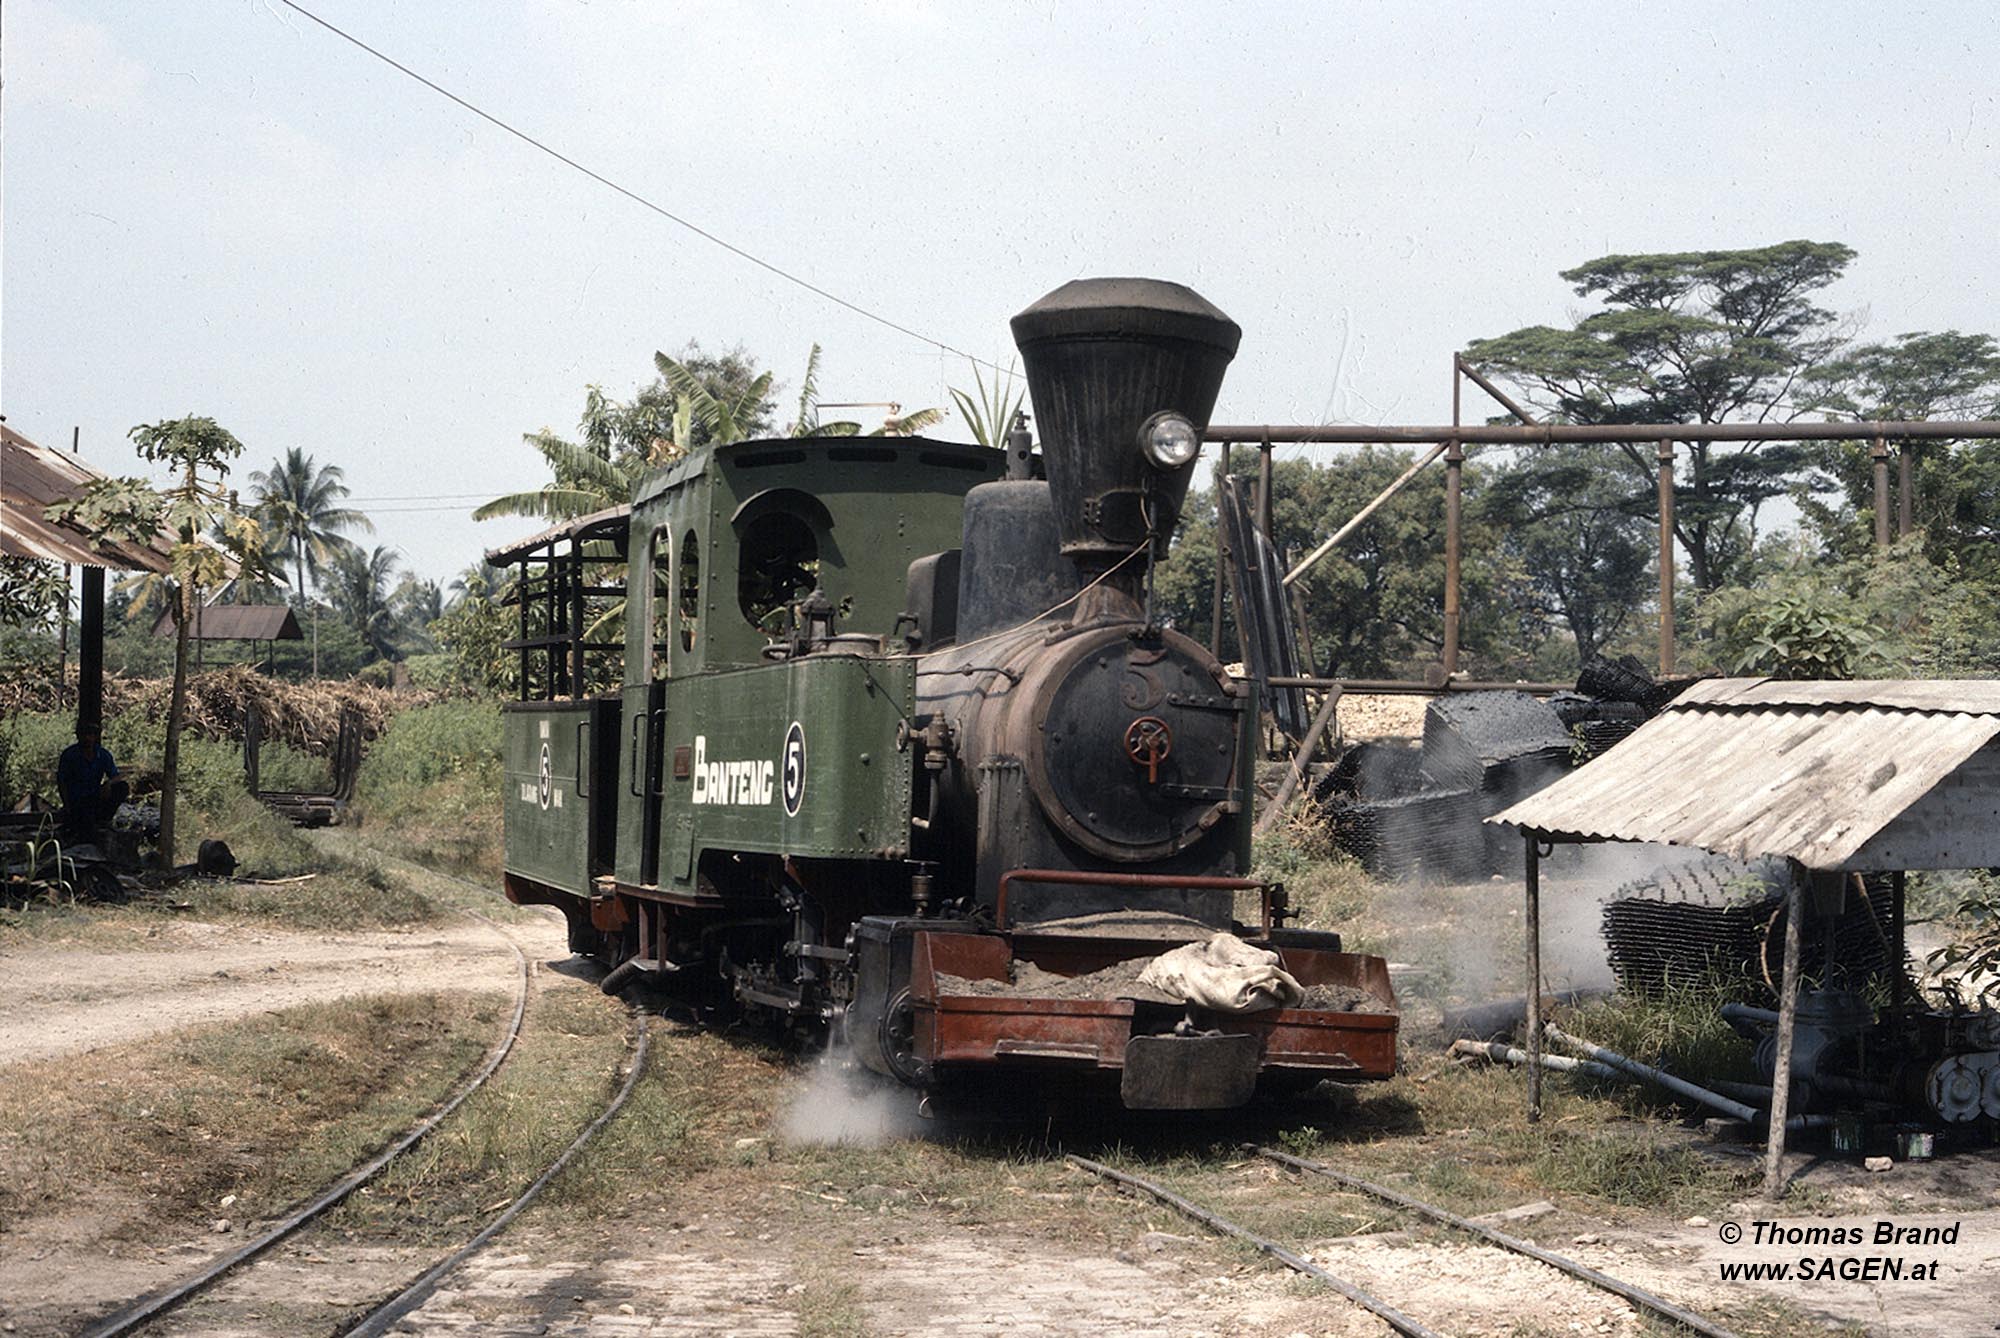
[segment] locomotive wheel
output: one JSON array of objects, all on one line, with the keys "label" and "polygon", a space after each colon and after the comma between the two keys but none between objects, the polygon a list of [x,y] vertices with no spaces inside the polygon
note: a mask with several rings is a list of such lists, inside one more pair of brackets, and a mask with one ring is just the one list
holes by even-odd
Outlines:
[{"label": "locomotive wheel", "polygon": [[912,1086],[922,1086],[928,1068],[914,1053],[914,1030],[915,1008],[909,989],[905,988],[893,995],[883,1013],[879,1025],[879,1050],[895,1076],[901,1081]]}]

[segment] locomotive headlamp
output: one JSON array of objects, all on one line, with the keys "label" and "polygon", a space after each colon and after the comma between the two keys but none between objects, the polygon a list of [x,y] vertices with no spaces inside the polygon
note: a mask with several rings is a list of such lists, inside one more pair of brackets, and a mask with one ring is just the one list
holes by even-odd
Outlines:
[{"label": "locomotive headlamp", "polygon": [[1188,418],[1171,410],[1153,414],[1140,429],[1140,442],[1143,452],[1150,463],[1163,470],[1177,469],[1193,461],[1199,453],[1201,442],[1200,434]]}]

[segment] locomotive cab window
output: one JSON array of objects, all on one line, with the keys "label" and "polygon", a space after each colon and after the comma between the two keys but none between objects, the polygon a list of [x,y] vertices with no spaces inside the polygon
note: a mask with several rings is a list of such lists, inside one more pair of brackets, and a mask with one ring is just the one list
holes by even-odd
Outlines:
[{"label": "locomotive cab window", "polygon": [[804,518],[790,511],[772,510],[753,517],[743,528],[740,541],[738,596],[741,613],[751,625],[772,636],[782,631],[787,605],[809,593],[818,584],[819,550],[814,531]]},{"label": "locomotive cab window", "polygon": [[702,593],[700,575],[700,547],[696,532],[692,528],[686,532],[680,548],[679,615],[681,650],[690,653],[694,647],[698,629]]},{"label": "locomotive cab window", "polygon": [[667,677],[670,649],[675,631],[675,603],[671,569],[672,537],[670,530],[662,528],[654,531],[651,549],[651,676],[657,680]]}]

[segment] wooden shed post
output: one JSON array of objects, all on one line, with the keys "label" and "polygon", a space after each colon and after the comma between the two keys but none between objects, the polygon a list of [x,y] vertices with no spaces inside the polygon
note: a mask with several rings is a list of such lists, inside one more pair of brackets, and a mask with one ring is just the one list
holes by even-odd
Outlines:
[{"label": "wooden shed post", "polygon": [[1809,874],[1804,867],[1792,861],[1786,907],[1786,924],[1779,989],[1779,1017],[1775,1041],[1775,1060],[1762,1192],[1767,1201],[1780,1199],[1783,1189],[1782,1161],[1789,1102],[1794,1031],[1796,1019],[1802,924],[1806,903],[1805,890]]},{"label": "wooden shed post", "polygon": [[1525,853],[1525,896],[1524,919],[1526,966],[1526,1032],[1528,1099],[1527,1119],[1531,1124],[1540,1121],[1542,1102],[1542,1019],[1539,952],[1539,854],[1536,832],[1524,831]]},{"label": "wooden shed post", "polygon": [[77,719],[101,727],[103,720],[103,662],[105,595],[105,568],[97,566],[83,566],[81,570],[81,588],[79,636]]}]

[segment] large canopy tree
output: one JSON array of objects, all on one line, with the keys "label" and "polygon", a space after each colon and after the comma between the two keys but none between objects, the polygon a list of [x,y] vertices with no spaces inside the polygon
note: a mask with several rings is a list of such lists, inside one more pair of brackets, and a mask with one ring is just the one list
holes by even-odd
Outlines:
[{"label": "large canopy tree", "polygon": [[1622,634],[1647,595],[1654,545],[1647,516],[1653,499],[1634,496],[1626,473],[1608,468],[1602,452],[1591,447],[1560,446],[1525,453],[1491,471],[1478,507],[1506,553],[1516,559],[1524,578],[1517,588],[1525,618],[1540,623],[1558,621],[1573,635],[1579,664]]},{"label": "large canopy tree", "polygon": [[[1990,335],[1946,331],[1904,333],[1889,341],[1861,346],[1814,372],[1805,389],[1812,407],[1860,419],[1969,420],[2000,418],[2000,347]],[[2000,579],[2000,441],[1907,443],[1899,448],[1911,453],[1913,520],[1923,533],[1923,551],[1934,564],[1952,561],[1984,580]],[[1834,504],[1809,496],[1803,508],[1832,548],[1851,556],[1863,552],[1871,541],[1869,516],[1873,503],[1872,463],[1867,443],[1821,443],[1811,452],[1822,473],[1818,483],[1836,499]]]},{"label": "large canopy tree", "polygon": [[[1817,295],[1842,275],[1856,253],[1842,244],[1798,240],[1756,249],[1606,256],[1561,274],[1577,294],[1601,305],[1568,327],[1532,326],[1470,344],[1468,359],[1516,384],[1542,411],[1567,422],[1592,423],[1653,421],[1702,423],[1786,421],[1803,411],[1800,381],[1838,355],[1848,333],[1833,312],[1817,304]],[[1784,444],[1686,444],[1687,472],[1677,475],[1676,536],[1689,555],[1691,579],[1703,591],[1718,587],[1755,544],[1757,508],[1785,491],[1803,466],[1803,452]],[[1642,488],[1654,487],[1657,468],[1654,449],[1627,447],[1619,456]]]}]

